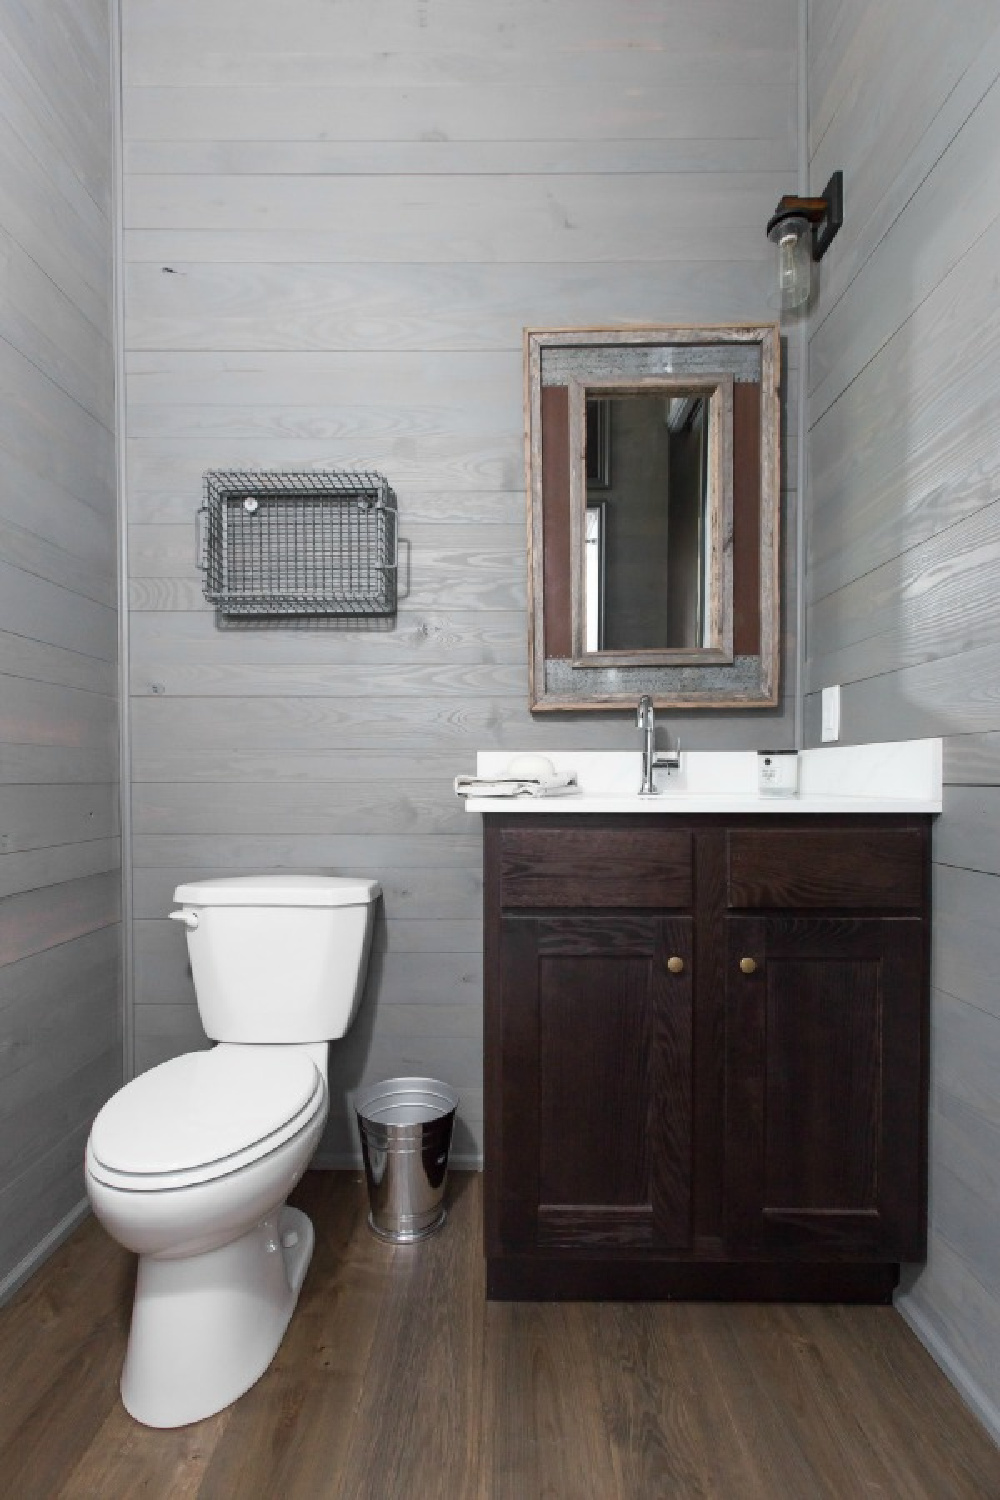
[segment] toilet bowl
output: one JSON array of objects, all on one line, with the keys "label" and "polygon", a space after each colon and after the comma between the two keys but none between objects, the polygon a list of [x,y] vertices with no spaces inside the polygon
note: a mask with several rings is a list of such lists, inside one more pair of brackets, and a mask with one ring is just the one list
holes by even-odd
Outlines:
[{"label": "toilet bowl", "polygon": [[[269,1366],[291,1318],[313,1249],[313,1230],[307,1216],[284,1203],[317,1148],[328,1114],[327,1039],[343,1035],[356,1009],[364,979],[377,883],[330,878],[281,876],[194,883],[179,887],[199,1007],[208,1034],[220,1038],[214,1049],[179,1056],[139,1076],[111,1098],[94,1121],[86,1151],[86,1184],[94,1212],[113,1238],[140,1255],[131,1330],[121,1386],[125,1407],[139,1422],[158,1427],[180,1426],[226,1407],[254,1383]],[[281,965],[279,945],[293,938]]]}]

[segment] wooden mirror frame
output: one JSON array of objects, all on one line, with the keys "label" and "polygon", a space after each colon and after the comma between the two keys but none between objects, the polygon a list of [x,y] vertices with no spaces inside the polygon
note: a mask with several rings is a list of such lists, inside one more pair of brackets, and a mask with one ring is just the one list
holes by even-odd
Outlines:
[{"label": "wooden mirror frame", "polygon": [[[528,580],[530,704],[532,712],[610,710],[633,706],[647,692],[658,708],[769,708],[778,704],[780,660],[780,513],[779,432],[780,341],[777,324],[687,327],[642,324],[625,328],[524,330],[526,446],[528,486]],[[573,647],[581,641],[578,604],[584,486],[582,425],[586,392],[606,387],[637,388],[646,380],[663,387],[671,380],[689,387],[706,382],[731,392],[731,448],[720,462],[731,465],[732,536],[722,534],[723,577],[731,578],[731,633],[726,626],[717,648],[688,652],[627,653],[629,660],[595,665]]]}]

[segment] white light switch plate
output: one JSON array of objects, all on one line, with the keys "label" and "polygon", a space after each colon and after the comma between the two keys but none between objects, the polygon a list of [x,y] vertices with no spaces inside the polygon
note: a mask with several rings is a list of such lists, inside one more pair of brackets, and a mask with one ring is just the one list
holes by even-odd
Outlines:
[{"label": "white light switch plate", "polygon": [[841,690],[840,685],[823,688],[821,700],[822,704],[821,737],[822,742],[839,741],[841,726]]}]

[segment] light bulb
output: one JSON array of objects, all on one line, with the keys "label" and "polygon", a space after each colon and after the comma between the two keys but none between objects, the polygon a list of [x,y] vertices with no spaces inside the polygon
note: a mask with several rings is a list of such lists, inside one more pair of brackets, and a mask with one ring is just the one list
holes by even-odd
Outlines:
[{"label": "light bulb", "polygon": [[783,219],[773,227],[769,237],[779,248],[777,301],[781,311],[790,311],[808,302],[811,285],[811,228],[805,217],[792,216]]}]

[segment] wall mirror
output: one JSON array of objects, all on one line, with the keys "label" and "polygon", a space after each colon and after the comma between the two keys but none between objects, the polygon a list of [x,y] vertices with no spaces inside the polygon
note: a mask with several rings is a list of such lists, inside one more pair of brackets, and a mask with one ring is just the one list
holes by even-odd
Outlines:
[{"label": "wall mirror", "polygon": [[776,325],[729,327],[527,330],[525,340],[529,513],[530,666],[532,710],[608,709],[633,705],[644,692],[662,707],[763,707],[778,702],[779,620],[779,478],[778,474],[780,349]]}]

